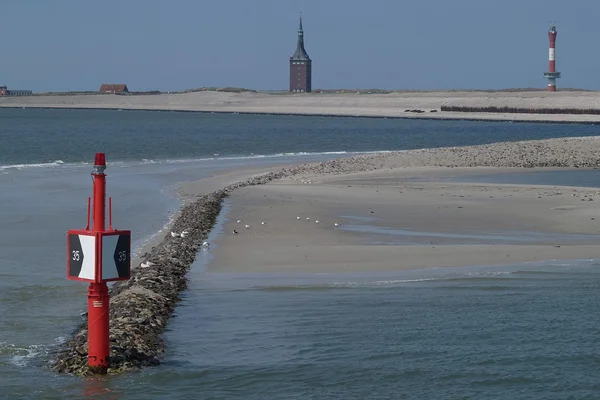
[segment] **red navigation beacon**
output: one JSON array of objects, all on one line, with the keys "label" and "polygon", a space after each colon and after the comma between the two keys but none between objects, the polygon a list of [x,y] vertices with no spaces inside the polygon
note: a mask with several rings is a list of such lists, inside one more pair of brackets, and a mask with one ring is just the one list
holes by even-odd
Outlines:
[{"label": "red navigation beacon", "polygon": [[111,281],[126,280],[130,279],[131,245],[131,232],[127,230],[115,230],[112,226],[112,201],[109,197],[109,228],[105,229],[106,199],[106,161],[104,153],[96,153],[93,172],[93,226],[90,230],[90,197],[88,201],[87,226],[82,230],[67,230],[67,279],[90,282],[88,294],[88,363],[97,373],[105,373],[109,365],[110,348],[109,343],[109,299],[107,283]]}]

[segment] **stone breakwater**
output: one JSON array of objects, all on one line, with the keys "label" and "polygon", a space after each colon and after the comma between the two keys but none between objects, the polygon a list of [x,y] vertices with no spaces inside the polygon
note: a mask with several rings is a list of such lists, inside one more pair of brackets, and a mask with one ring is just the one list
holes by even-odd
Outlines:
[{"label": "stone breakwater", "polygon": [[[200,248],[212,228],[221,209],[223,199],[236,189],[247,186],[264,184],[282,178],[304,179],[304,177],[328,174],[342,174],[408,167],[473,167],[477,166],[502,167],[600,167],[600,137],[588,137],[490,144],[477,146],[413,150],[356,156],[289,167],[241,181],[209,194],[199,196],[196,200],[183,207],[171,228],[175,232],[189,231],[189,236],[173,238],[169,235],[142,257],[143,263],[132,268],[131,280],[113,285],[111,291],[110,330],[110,366],[108,373],[136,370],[145,366],[158,365],[165,346],[162,339],[162,334],[182,292],[187,286],[186,275]],[[57,350],[50,365],[53,371],[80,375],[89,375],[95,373],[87,367],[87,324],[83,324],[75,332],[72,338]]]},{"label": "stone breakwater", "polygon": [[[200,197],[183,208],[170,229],[177,232],[189,231],[184,238],[167,236],[147,253],[142,256],[143,262],[131,269],[131,277],[128,281],[115,284],[111,289],[110,328],[110,366],[107,373],[116,373],[138,369],[142,367],[160,364],[160,357],[164,350],[162,334],[173,311],[181,293],[187,286],[186,274],[196,257],[202,243],[207,237],[221,209],[222,201],[231,191],[244,186],[262,184],[281,177],[281,173],[269,173],[230,185],[223,189]],[[87,366],[88,339],[87,322],[75,331],[74,336],[63,345],[55,354],[50,366],[55,372],[87,376],[96,372]]]}]

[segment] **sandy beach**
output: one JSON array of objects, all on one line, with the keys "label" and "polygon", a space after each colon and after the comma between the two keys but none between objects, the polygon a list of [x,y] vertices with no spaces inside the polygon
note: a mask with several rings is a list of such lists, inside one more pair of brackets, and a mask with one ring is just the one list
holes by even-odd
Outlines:
[{"label": "sandy beach", "polygon": [[[600,109],[600,92],[580,91],[547,92],[543,91],[501,91],[497,92],[475,91],[444,91],[398,92],[383,94],[354,92],[350,90],[337,93],[312,93],[308,94],[270,93],[204,91],[185,93],[165,93],[153,95],[123,95],[103,94],[71,95],[42,95],[0,98],[0,107],[21,107],[141,110],[187,111],[206,112],[344,116],[363,117],[414,118],[490,120],[593,123],[600,122],[600,115],[580,114],[539,114],[441,111],[442,106],[465,107],[504,107],[530,109]],[[407,111],[420,110],[421,114]]]}]

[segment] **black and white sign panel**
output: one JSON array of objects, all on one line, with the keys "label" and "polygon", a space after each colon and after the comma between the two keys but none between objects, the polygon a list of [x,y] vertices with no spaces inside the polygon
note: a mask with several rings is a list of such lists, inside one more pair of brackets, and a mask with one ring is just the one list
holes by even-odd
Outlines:
[{"label": "black and white sign panel", "polygon": [[130,231],[95,232],[80,230],[67,231],[68,257],[67,270],[67,278],[74,280],[79,280],[95,282],[122,280],[130,279],[131,248],[130,241],[131,235]]},{"label": "black and white sign panel", "polygon": [[129,278],[130,274],[130,256],[131,252],[130,245],[130,232],[124,232],[117,235],[103,235],[102,252],[102,280],[112,280],[122,278]]},{"label": "black and white sign panel", "polygon": [[96,240],[95,236],[73,234],[69,233],[68,237],[69,249],[68,260],[69,258],[69,270],[68,277],[92,281],[95,279],[96,249],[95,251]]}]

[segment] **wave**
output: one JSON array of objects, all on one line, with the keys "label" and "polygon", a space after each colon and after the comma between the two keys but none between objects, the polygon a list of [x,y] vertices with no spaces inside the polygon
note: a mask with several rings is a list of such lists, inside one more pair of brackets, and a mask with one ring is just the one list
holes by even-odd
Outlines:
[{"label": "wave", "polygon": [[61,160],[55,160],[55,161],[44,163],[21,164],[4,165],[0,165],[0,171],[4,171],[10,169],[20,170],[28,168],[43,168],[60,166],[66,163]]},{"label": "wave", "polygon": [[338,151],[316,152],[292,152],[269,154],[255,154],[251,153],[250,155],[233,155],[223,156],[219,154],[212,157],[175,159],[155,160],[148,160],[153,163],[162,162],[171,164],[174,163],[187,163],[203,161],[224,160],[240,160],[263,159],[277,158],[294,157],[320,156],[341,155],[346,155],[350,156],[357,155],[383,153],[389,153],[393,151],[389,150],[386,150],[384,151]]},{"label": "wave", "polygon": [[374,287],[412,283],[432,281],[439,280],[436,278],[422,278],[418,279],[391,279],[356,281],[339,281],[326,283],[304,284],[299,284],[295,285],[291,284],[253,286],[246,288],[239,288],[233,289],[230,291],[244,291],[248,290],[281,292],[290,291],[324,291],[334,289],[348,289]]},{"label": "wave", "polygon": [[[161,159],[150,159],[146,158],[134,160],[111,160],[110,165],[124,166],[129,165],[158,164],[166,164],[189,163],[206,161],[225,160],[241,160],[264,159],[292,157],[300,157],[346,155],[350,156],[355,155],[382,153],[389,153],[393,151],[385,150],[383,151],[336,151],[314,152],[289,152],[270,154],[229,155],[214,154],[213,156],[195,158]],[[41,168],[65,167],[91,165],[91,161],[66,162],[59,160],[49,162],[0,165],[0,172],[11,170],[17,170]]]}]

